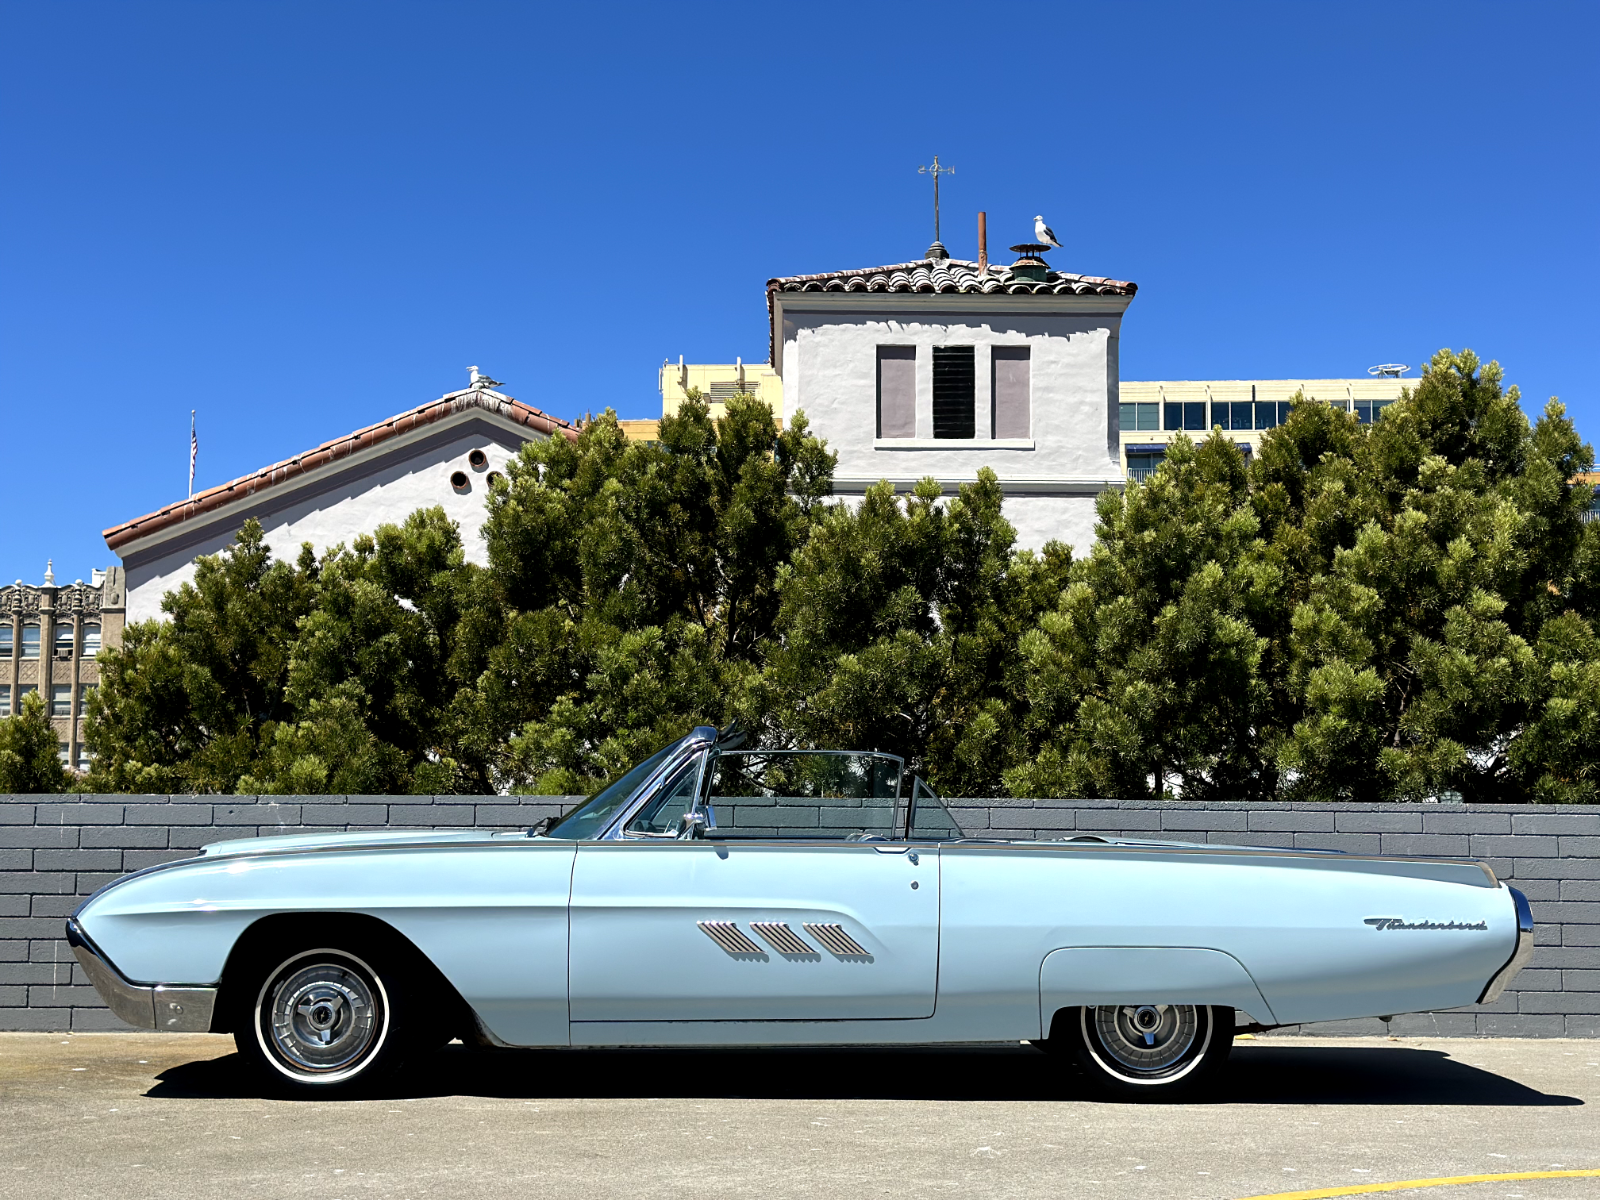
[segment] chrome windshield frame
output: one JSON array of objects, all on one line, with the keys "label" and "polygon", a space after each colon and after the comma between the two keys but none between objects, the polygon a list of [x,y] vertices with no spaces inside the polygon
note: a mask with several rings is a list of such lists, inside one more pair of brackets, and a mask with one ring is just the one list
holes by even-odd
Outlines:
[{"label": "chrome windshield frame", "polygon": [[663,784],[696,755],[704,757],[715,744],[719,732],[712,727],[702,726],[694,729],[682,742],[677,753],[669,755],[635,790],[624,804],[620,806],[612,820],[591,839],[595,841],[646,841],[653,842],[671,840],[667,838],[648,838],[640,839],[626,837],[624,831],[627,825]]}]

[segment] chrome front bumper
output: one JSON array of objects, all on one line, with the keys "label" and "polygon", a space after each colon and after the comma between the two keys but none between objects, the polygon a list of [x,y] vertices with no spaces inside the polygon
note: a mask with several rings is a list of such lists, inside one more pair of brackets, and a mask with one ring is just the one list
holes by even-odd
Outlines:
[{"label": "chrome front bumper", "polygon": [[180,1032],[210,1032],[217,988],[136,985],[124,978],[86,935],[76,919],[68,919],[66,930],[67,940],[96,990],[114,1014],[136,1028]]},{"label": "chrome front bumper", "polygon": [[1484,1004],[1498,1000],[1511,981],[1533,956],[1535,942],[1534,921],[1529,903],[1524,895],[1516,888],[1508,888],[1514,901],[1518,924],[1518,933],[1516,945],[1511,957],[1489,982],[1478,1001]]}]

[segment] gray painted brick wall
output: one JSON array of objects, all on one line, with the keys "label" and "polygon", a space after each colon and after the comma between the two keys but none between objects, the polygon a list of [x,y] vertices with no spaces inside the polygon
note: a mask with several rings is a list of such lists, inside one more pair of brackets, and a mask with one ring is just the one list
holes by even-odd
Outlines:
[{"label": "gray painted brick wall", "polygon": [[[1600,807],[1194,804],[1071,800],[964,799],[950,803],[956,819],[971,836],[1062,837],[1078,833],[1401,854],[1466,855],[1483,859],[1529,897],[1538,926],[1535,958],[1499,1002],[1470,1009],[1397,1016],[1389,1025],[1375,1020],[1293,1027],[1285,1033],[1373,1033],[1499,1036],[1600,1036]],[[131,796],[83,797],[0,796],[0,1029],[87,1030],[123,1028],[99,1002],[61,936],[65,916],[94,889],[128,871],[189,856],[202,844],[233,837],[405,826],[512,828],[527,825],[574,802],[564,797],[247,797]]]}]

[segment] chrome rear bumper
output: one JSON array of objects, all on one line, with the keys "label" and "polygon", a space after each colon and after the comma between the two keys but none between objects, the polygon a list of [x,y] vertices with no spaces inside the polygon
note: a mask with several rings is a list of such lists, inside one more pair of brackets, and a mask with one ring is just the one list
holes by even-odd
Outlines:
[{"label": "chrome rear bumper", "polygon": [[1517,888],[1508,888],[1514,901],[1518,924],[1518,934],[1515,948],[1511,957],[1488,983],[1478,1002],[1483,1004],[1496,1002],[1519,971],[1526,965],[1533,955],[1535,938],[1534,922],[1529,903],[1524,895]]},{"label": "chrome rear bumper", "polygon": [[210,1032],[217,988],[136,985],[124,978],[87,936],[75,918],[67,920],[66,939],[96,990],[114,1014],[136,1028],[180,1032]]}]

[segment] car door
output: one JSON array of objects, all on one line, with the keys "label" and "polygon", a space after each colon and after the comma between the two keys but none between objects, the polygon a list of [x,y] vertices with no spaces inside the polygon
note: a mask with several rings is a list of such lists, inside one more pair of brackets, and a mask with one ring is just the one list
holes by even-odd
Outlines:
[{"label": "car door", "polygon": [[570,1013],[573,1022],[614,1021],[819,1020],[928,1017],[933,1013],[938,955],[938,861],[936,851],[898,838],[898,768],[890,779],[882,764],[774,763],[774,755],[720,754],[709,772],[703,808],[710,827],[702,838],[665,840],[657,836],[582,843],[578,846],[571,899]]}]

